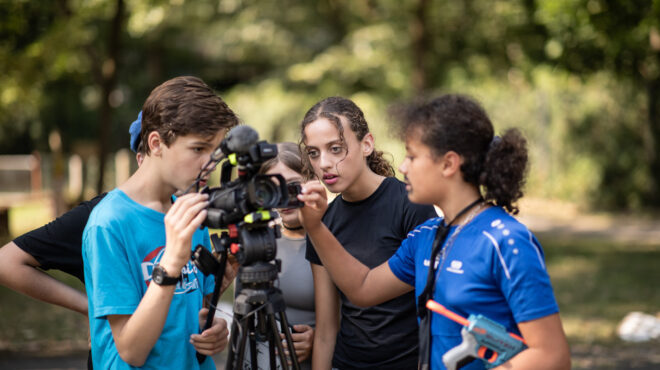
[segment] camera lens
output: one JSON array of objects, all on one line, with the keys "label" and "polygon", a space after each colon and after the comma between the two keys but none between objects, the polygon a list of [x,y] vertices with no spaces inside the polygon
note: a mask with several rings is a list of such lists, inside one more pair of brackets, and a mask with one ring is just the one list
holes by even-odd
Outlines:
[{"label": "camera lens", "polygon": [[257,177],[250,183],[248,194],[250,203],[257,208],[273,208],[279,203],[279,189],[276,184],[266,177]]}]

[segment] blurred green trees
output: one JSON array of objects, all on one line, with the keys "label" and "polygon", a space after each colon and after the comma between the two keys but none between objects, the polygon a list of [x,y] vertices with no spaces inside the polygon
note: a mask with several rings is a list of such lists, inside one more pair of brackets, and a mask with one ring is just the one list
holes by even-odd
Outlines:
[{"label": "blurred green trees", "polygon": [[[419,95],[436,95],[443,92],[461,92],[475,95],[490,113],[497,127],[520,126],[529,138],[532,157],[528,194],[567,199],[597,206],[624,209],[660,206],[660,159],[660,1],[592,0],[468,0],[464,1],[400,0],[364,1],[332,0],[263,1],[251,0],[62,0],[47,2],[0,0],[0,145],[2,153],[26,153],[36,149],[48,152],[47,134],[55,129],[62,134],[65,152],[91,156],[91,147],[103,156],[127,145],[127,129],[150,90],[165,79],[184,74],[199,75],[222,95],[247,124],[257,127],[266,140],[298,140],[297,124],[306,110],[323,96],[342,95],[353,98],[364,109],[379,146],[392,153],[396,163],[401,157],[402,147],[390,133],[387,105]],[[101,177],[97,189],[110,186]]]}]

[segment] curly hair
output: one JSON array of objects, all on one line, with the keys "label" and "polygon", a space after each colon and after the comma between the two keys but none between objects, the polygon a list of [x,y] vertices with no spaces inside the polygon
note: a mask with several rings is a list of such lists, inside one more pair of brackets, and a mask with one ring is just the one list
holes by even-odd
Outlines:
[{"label": "curly hair", "polygon": [[[341,121],[342,116],[347,121],[350,128],[355,134],[358,140],[361,141],[369,131],[369,127],[362,111],[352,100],[345,98],[336,96],[334,97],[329,97],[320,101],[307,111],[300,125],[301,137],[299,144],[302,149],[306,140],[305,129],[307,125],[321,118],[325,118],[334,124],[339,132],[340,139],[345,146],[344,130]],[[370,169],[375,173],[382,176],[391,177],[395,174],[393,166],[384,158],[384,153],[375,149],[371,153],[367,158],[367,163]],[[303,156],[303,164],[304,162],[303,175],[306,178],[312,178],[314,173],[312,166],[307,156]]]},{"label": "curly hair", "polygon": [[403,137],[417,136],[422,143],[430,148],[434,156],[439,157],[449,151],[454,151],[464,159],[460,169],[464,181],[477,187],[483,194],[484,199],[491,204],[500,206],[512,214],[519,213],[515,202],[522,197],[528,160],[526,141],[518,129],[509,129],[501,137],[495,136],[493,126],[484,109],[470,97],[461,95],[447,94],[427,102],[416,102],[395,112],[399,117],[400,132]]}]

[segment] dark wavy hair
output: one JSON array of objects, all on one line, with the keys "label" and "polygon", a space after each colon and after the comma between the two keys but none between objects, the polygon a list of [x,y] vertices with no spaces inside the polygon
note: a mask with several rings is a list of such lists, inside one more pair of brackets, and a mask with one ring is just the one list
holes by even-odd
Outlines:
[{"label": "dark wavy hair", "polygon": [[[326,118],[336,126],[339,132],[340,139],[345,146],[344,130],[341,122],[342,116],[347,122],[349,127],[355,134],[358,140],[361,141],[369,131],[369,127],[362,111],[352,100],[345,98],[336,96],[326,98],[320,101],[307,111],[300,125],[301,135],[300,143],[301,151],[306,140],[305,129],[307,125],[321,118]],[[384,157],[384,153],[375,149],[367,158],[367,163],[369,167],[374,173],[384,176],[391,177],[395,174],[393,166]],[[303,176],[306,178],[312,178],[314,173],[312,166],[307,156],[303,156],[303,165],[304,163]]]},{"label": "dark wavy hair", "polygon": [[464,180],[477,187],[489,203],[500,206],[512,214],[518,214],[518,208],[515,202],[523,196],[523,188],[527,169],[528,157],[526,141],[518,129],[509,129],[501,136],[494,136],[493,126],[484,109],[470,97],[450,94],[439,97],[427,102],[416,102],[405,107],[399,107],[393,112],[398,116],[402,137],[414,136],[431,149],[434,156],[438,157],[449,151],[454,151],[464,159],[460,169]]}]

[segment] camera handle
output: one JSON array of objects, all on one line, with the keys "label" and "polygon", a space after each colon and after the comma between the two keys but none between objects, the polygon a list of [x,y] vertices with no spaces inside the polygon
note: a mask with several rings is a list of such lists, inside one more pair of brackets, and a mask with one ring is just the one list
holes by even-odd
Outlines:
[{"label": "camera handle", "polygon": [[[221,258],[219,262],[203,245],[198,245],[195,249],[192,256],[193,260],[198,264],[202,272],[212,271],[215,277],[215,284],[211,300],[209,303],[209,310],[207,315],[205,324],[201,332],[211,327],[214,319],[217,303],[219,299],[227,262],[227,249],[223,244],[216,234],[211,234],[211,240],[214,248],[220,255]],[[198,352],[196,354],[197,359],[200,364],[208,357]]]}]

